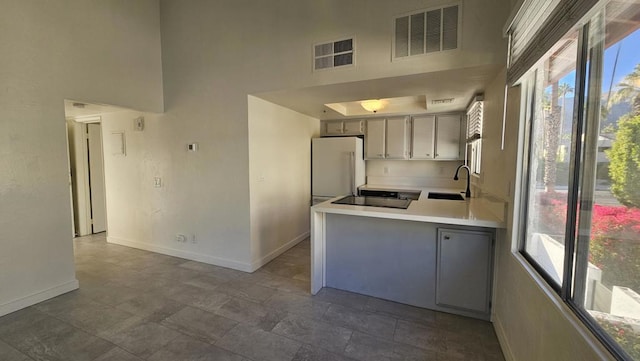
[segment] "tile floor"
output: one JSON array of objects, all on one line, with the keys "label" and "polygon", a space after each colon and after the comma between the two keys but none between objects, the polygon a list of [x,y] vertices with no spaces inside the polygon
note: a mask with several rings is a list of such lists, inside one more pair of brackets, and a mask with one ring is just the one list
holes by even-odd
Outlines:
[{"label": "tile floor", "polygon": [[309,294],[309,241],[303,242],[252,274],[106,243],[104,234],[75,239],[76,266],[80,289],[0,318],[0,361],[43,360],[90,361],[168,360],[172,361],[207,360],[271,360],[275,361],[348,360],[504,360],[491,323],[408,306],[334,289],[323,289],[316,297]]}]

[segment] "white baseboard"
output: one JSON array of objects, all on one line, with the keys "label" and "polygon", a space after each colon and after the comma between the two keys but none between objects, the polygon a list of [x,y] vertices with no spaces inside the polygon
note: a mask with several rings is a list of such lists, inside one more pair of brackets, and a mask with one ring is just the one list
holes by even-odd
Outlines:
[{"label": "white baseboard", "polygon": [[200,262],[247,272],[252,272],[253,270],[251,264],[223,258],[211,256],[193,252],[166,247],[144,242],[133,241],[115,237],[107,236],[107,242],[130,247],[149,251],[177,257]]},{"label": "white baseboard", "polygon": [[507,337],[499,317],[494,314],[493,326],[503,353],[504,357],[506,361],[515,361],[515,358],[511,349],[509,345]]},{"label": "white baseboard", "polygon": [[0,317],[8,314],[33,305],[74,290],[79,288],[79,283],[77,279],[73,280],[60,285],[23,297],[17,299],[0,305]]},{"label": "white baseboard", "polygon": [[309,237],[310,233],[311,232],[307,231],[279,247],[258,260],[252,262],[251,266],[252,268],[252,272],[258,269],[269,262],[285,252],[296,245],[303,240]]}]

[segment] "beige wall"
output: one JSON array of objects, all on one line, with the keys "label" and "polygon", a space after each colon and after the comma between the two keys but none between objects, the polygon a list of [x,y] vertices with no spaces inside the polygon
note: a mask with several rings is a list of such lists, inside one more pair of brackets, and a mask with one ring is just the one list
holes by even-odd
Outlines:
[{"label": "beige wall", "polygon": [[251,235],[251,271],[255,270],[309,235],[309,205],[311,194],[311,180],[310,176],[311,162],[311,138],[319,135],[319,120],[309,117],[249,95],[249,132]]},{"label": "beige wall", "polygon": [[152,0],[126,1],[91,1],[77,0],[55,1],[3,1],[0,16],[0,81],[2,88],[0,98],[0,316],[77,287],[73,262],[71,209],[65,116],[63,102],[65,98],[114,104],[156,111],[163,110],[158,3]]},{"label": "beige wall", "polygon": [[[266,2],[227,0],[219,1],[161,0],[162,55],[165,109],[162,123],[174,128],[175,142],[185,145],[188,139],[198,139],[203,150],[188,166],[198,170],[197,178],[192,178],[186,163],[173,162],[170,171],[178,186],[176,193],[167,196],[175,214],[190,214],[197,222],[200,232],[218,258],[248,265],[272,251],[272,246],[253,252],[257,224],[262,224],[261,211],[253,211],[250,195],[256,188],[249,170],[261,167],[250,154],[249,133],[248,95],[284,89],[293,89],[362,80],[500,63],[504,61],[504,41],[501,35],[501,27],[509,10],[502,0],[491,0],[480,5],[477,1],[463,1],[463,21],[462,49],[451,53],[434,54],[426,61],[420,57],[391,63],[391,34],[393,17],[411,11],[449,3],[444,1],[414,0],[391,2],[382,0],[322,1],[279,0]],[[312,45],[318,42],[335,40],[345,36],[356,36],[356,67],[316,72],[311,71]],[[167,217],[166,223],[174,225],[162,237],[173,234],[182,226]],[[200,206],[193,208],[191,200],[199,200]],[[198,179],[189,183],[183,179]]]}]

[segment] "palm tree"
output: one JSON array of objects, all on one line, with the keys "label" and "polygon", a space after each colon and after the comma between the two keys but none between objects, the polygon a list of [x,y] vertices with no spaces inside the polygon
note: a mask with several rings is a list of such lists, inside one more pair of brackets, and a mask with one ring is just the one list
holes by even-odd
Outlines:
[{"label": "palm tree", "polygon": [[543,181],[546,192],[554,192],[555,190],[557,163],[557,154],[559,142],[559,135],[561,127],[561,108],[557,105],[560,89],[557,81],[553,83],[552,82],[550,111],[544,123],[545,140],[544,169]]},{"label": "palm tree", "polygon": [[564,116],[566,112],[566,95],[574,92],[574,88],[573,88],[567,83],[561,83],[559,86],[558,90],[559,94],[562,98],[561,124],[565,125],[564,124]]},{"label": "palm tree", "polygon": [[632,72],[626,75],[621,82],[616,85],[616,90],[611,100],[615,103],[619,103],[628,100],[630,100],[632,104],[633,114],[640,114],[640,64],[637,64]]}]

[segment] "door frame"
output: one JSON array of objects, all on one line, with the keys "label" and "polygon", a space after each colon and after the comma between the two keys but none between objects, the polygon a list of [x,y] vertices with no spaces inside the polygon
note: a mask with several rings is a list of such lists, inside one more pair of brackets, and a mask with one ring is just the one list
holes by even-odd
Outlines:
[{"label": "door frame", "polygon": [[[76,236],[81,236],[93,234],[91,210],[91,202],[89,174],[88,137],[88,123],[101,123],[103,117],[99,116],[85,117],[67,117],[67,124],[69,143],[69,164],[72,181],[72,190],[71,194],[73,206],[72,211],[74,220]],[[104,158],[102,153],[99,155]]]}]

